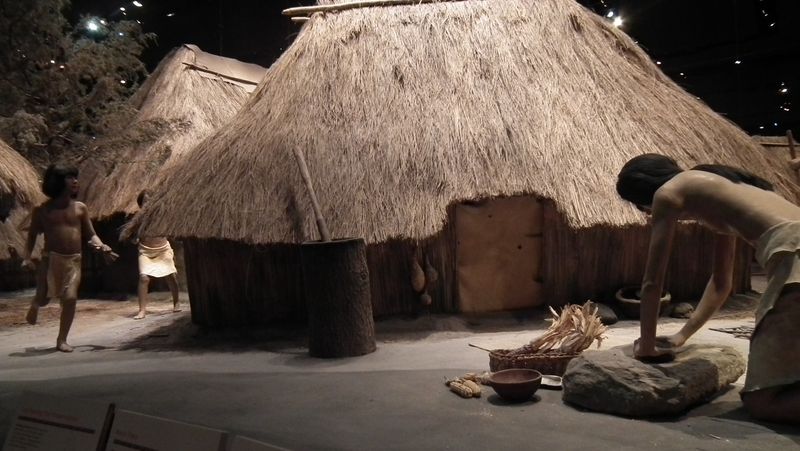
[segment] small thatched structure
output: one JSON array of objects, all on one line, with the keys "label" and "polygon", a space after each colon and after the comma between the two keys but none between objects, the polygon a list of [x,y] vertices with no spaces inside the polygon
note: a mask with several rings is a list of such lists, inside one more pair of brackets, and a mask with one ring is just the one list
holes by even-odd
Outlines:
[{"label": "small thatched structure", "polygon": [[28,218],[31,209],[43,200],[37,170],[24,158],[0,139],[0,290],[12,290],[32,286],[35,282],[32,272],[21,269],[21,257],[24,251],[25,239],[24,232],[21,228]]},{"label": "small thatched structure", "polygon": [[117,292],[135,290],[137,277],[135,247],[117,242],[119,230],[129,215],[137,210],[136,198],[143,189],[150,187],[177,162],[185,158],[195,145],[235,115],[253,92],[267,70],[262,67],[207,53],[192,45],[184,45],[170,52],[131,99],[132,106],[138,111],[130,127],[121,135],[108,137],[98,144],[93,155],[82,167],[83,198],[88,205],[101,238],[121,252],[121,258],[110,267],[105,267],[97,256],[87,259],[88,280],[83,284],[87,291]]},{"label": "small thatched structure", "polygon": [[0,140],[0,211],[10,211],[16,208],[30,209],[41,201],[42,195],[39,184],[39,177],[37,171],[24,157],[7,145],[4,141]]},{"label": "small thatched structure", "polygon": [[[23,254],[26,237],[20,227],[25,218],[26,210],[19,209],[14,211],[6,221],[0,222],[0,262],[3,262],[3,267],[0,271],[0,277],[5,278],[6,273],[13,268],[5,267],[5,263],[9,260],[14,260],[18,267],[21,262],[20,258]],[[0,286],[0,291],[8,289],[5,283]]]},{"label": "small thatched structure", "polygon": [[[648,151],[671,155],[685,166],[711,162],[742,166],[770,178],[784,194],[794,188],[787,173],[776,174],[749,136],[670,80],[626,34],[571,0],[467,0],[352,9],[313,15],[291,47],[276,61],[244,111],[206,140],[165,179],[140,219],[147,233],[184,237],[193,320],[205,324],[261,323],[303,314],[298,242],[318,239],[312,208],[293,155],[295,148],[304,152],[322,209],[333,236],[366,238],[375,315],[418,311],[421,297],[411,286],[423,279],[434,311],[485,311],[598,299],[624,284],[641,281],[649,233],[644,215],[618,198],[614,188],[618,170],[631,157]],[[681,226],[672,260],[669,288],[676,298],[698,298],[710,272],[711,250],[710,233],[692,224]],[[749,285],[749,253],[742,251],[736,279],[738,290]]]}]

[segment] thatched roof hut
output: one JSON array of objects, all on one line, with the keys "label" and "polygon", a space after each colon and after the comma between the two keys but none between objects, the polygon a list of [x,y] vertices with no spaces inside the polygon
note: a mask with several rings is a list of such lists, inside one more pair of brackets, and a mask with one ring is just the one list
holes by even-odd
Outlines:
[{"label": "thatched roof hut", "polygon": [[[102,221],[96,228],[102,239],[116,248],[119,229],[127,217],[137,210],[136,198],[143,189],[151,187],[174,164],[187,156],[194,146],[229,120],[240,110],[265,74],[266,68],[204,52],[196,46],[187,44],[174,49],[165,57],[129,102],[138,111],[131,125],[122,135],[105,138],[96,146],[96,150],[81,168],[82,197],[89,207],[93,219]],[[121,258],[111,267],[105,267],[97,258],[87,259],[87,282],[82,285],[89,291],[129,291],[136,288],[136,250],[130,247],[122,250]],[[103,273],[97,277],[90,275],[99,271]]]},{"label": "thatched roof hut", "polygon": [[2,261],[21,256],[23,253],[25,242],[25,238],[19,229],[19,218],[16,212],[8,219],[0,223],[0,261]]},{"label": "thatched roof hut", "polygon": [[[6,221],[0,222],[0,291],[10,291],[35,286],[35,277],[34,272],[21,267],[22,259],[27,235],[24,226],[29,221],[29,210],[21,209],[15,209]],[[34,258],[39,258],[43,241],[40,239],[33,251]]]},{"label": "thatched roof hut", "polygon": [[110,137],[97,146],[100,167],[91,168],[85,179],[85,199],[95,219],[106,218],[118,213],[130,214],[136,211],[136,197],[142,189],[153,185],[161,172],[183,157],[199,142],[233,117],[242,107],[263,77],[266,70],[259,66],[207,53],[192,45],[183,45],[170,52],[131,99],[131,104],[138,112],[129,129],[121,136]]},{"label": "thatched roof hut", "polygon": [[25,237],[21,226],[26,221],[31,209],[42,201],[44,197],[40,190],[39,176],[35,168],[21,155],[0,140],[0,289],[9,290],[31,286],[34,282],[32,272],[21,270],[20,265],[25,243]]},{"label": "thatched roof hut", "polygon": [[[302,282],[277,271],[294,260],[296,242],[318,239],[311,206],[292,152],[298,148],[304,153],[331,233],[338,237],[364,237],[368,243],[376,314],[407,311],[417,298],[407,285],[415,264],[438,270],[434,309],[465,310],[463,299],[468,280],[458,274],[475,274],[475,267],[459,262],[465,247],[459,222],[471,207],[478,217],[495,208],[506,213],[504,221],[510,227],[518,223],[514,210],[533,221],[514,235],[536,249],[536,275],[517,275],[528,284],[539,283],[540,304],[580,301],[616,284],[640,279],[647,239],[644,216],[615,195],[616,173],[629,158],[648,151],[670,155],[685,166],[712,162],[743,166],[772,180],[783,194],[794,188],[788,173],[775,173],[753,139],[665,76],[629,36],[571,0],[465,0],[350,9],[312,15],[293,44],[272,67],[244,111],[197,147],[191,159],[178,163],[141,217],[146,233],[193,238],[194,258],[202,260],[203,289],[189,290],[211,313],[193,312],[205,322],[215,322],[211,314],[231,314],[231,322],[245,318],[226,307],[243,294],[250,313],[269,314],[275,307],[258,307],[259,303],[292,303],[297,297],[289,288],[276,291],[263,285],[299,286]],[[248,264],[248,280],[231,281],[238,269],[226,261],[225,283],[208,255],[237,255]],[[480,222],[463,227],[474,229],[468,241],[476,241],[493,226]],[[706,280],[684,284],[687,292],[700,292]],[[490,282],[506,275],[499,269],[483,273]],[[685,233],[703,241],[706,233],[687,227]],[[249,287],[249,294],[229,291],[236,283]],[[684,263],[702,258],[678,254]],[[682,264],[676,271],[698,269],[692,264]],[[506,253],[524,247],[508,242]],[[472,251],[471,259],[480,260],[485,253]]]},{"label": "thatched roof hut", "polygon": [[31,208],[40,202],[43,196],[39,184],[39,176],[36,170],[24,157],[7,145],[4,141],[0,140],[0,210],[4,207],[9,210],[16,208]]}]

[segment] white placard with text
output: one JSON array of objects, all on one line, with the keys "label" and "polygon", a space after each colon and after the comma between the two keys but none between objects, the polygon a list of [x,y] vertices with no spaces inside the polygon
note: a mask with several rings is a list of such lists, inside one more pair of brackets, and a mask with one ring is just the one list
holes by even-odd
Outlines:
[{"label": "white placard with text", "polygon": [[3,450],[8,451],[87,451],[102,450],[103,440],[112,405],[108,403],[89,401],[35,393],[25,392],[22,396],[19,408],[6,438]]}]

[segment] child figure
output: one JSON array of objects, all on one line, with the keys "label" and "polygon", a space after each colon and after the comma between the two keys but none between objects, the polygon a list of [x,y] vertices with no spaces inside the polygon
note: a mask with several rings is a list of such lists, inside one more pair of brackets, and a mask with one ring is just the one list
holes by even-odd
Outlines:
[{"label": "child figure", "polygon": [[[168,240],[163,237],[138,237],[133,241],[138,244],[139,255],[138,259],[139,267],[138,297],[139,301],[139,311],[133,319],[143,319],[146,315],[147,296],[149,287],[150,277],[165,278],[171,292],[173,301],[173,312],[180,312],[179,303],[179,295],[177,277],[177,270],[174,263],[174,253]],[[149,195],[147,190],[143,190],[137,197],[137,204],[141,208],[148,199]]]},{"label": "child figure", "polygon": [[[59,297],[61,304],[61,311],[59,329],[56,346],[59,351],[72,353],[73,349],[67,342],[67,337],[73,321],[81,275],[81,259],[82,243],[88,236],[88,244],[95,250],[103,253],[107,260],[112,261],[118,256],[111,249],[101,241],[94,231],[87,206],[81,202],[75,201],[78,191],[78,168],[61,165],[50,165],[45,172],[41,190],[49,199],[33,210],[22,266],[29,269],[34,267],[31,256],[38,234],[44,234],[44,247],[41,265],[46,265],[46,293],[41,286],[37,287],[37,294],[32,301],[26,319],[31,324],[36,324],[39,306],[46,304],[50,298]],[[37,283],[41,285],[44,278],[37,277]]]}]

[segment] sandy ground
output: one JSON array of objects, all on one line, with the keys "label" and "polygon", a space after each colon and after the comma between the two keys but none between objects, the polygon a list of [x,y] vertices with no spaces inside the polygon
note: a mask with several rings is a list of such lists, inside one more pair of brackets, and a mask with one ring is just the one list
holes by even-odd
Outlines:
[{"label": "sandy ground", "polygon": [[[182,313],[172,313],[168,293],[156,293],[147,319],[133,321],[137,308],[134,296],[126,301],[80,300],[70,342],[77,350],[70,355],[54,351],[59,306],[55,303],[41,309],[39,325],[30,326],[23,322],[30,292],[0,295],[0,444],[4,438],[20,396],[26,390],[113,402],[122,408],[222,429],[256,438],[289,449],[641,449],[800,449],[800,432],[796,428],[752,422],[742,409],[738,394],[743,378],[716,399],[677,418],[634,420],[583,411],[563,404],[558,391],[540,390],[531,402],[508,405],[490,391],[481,399],[463,400],[448,392],[442,379],[488,368],[486,353],[467,346],[470,342],[486,348],[518,347],[545,330],[542,311],[479,317],[438,316],[382,321],[377,324],[378,351],[358,358],[323,360],[308,358],[303,327],[285,326],[254,330],[227,330],[205,331],[191,324],[185,293]],[[749,341],[709,329],[752,325],[753,297],[736,297],[692,341],[728,344],[746,355]],[[638,334],[638,322],[623,320],[610,328],[604,348],[630,343]],[[682,320],[662,319],[659,331],[667,333],[679,329]]]}]

